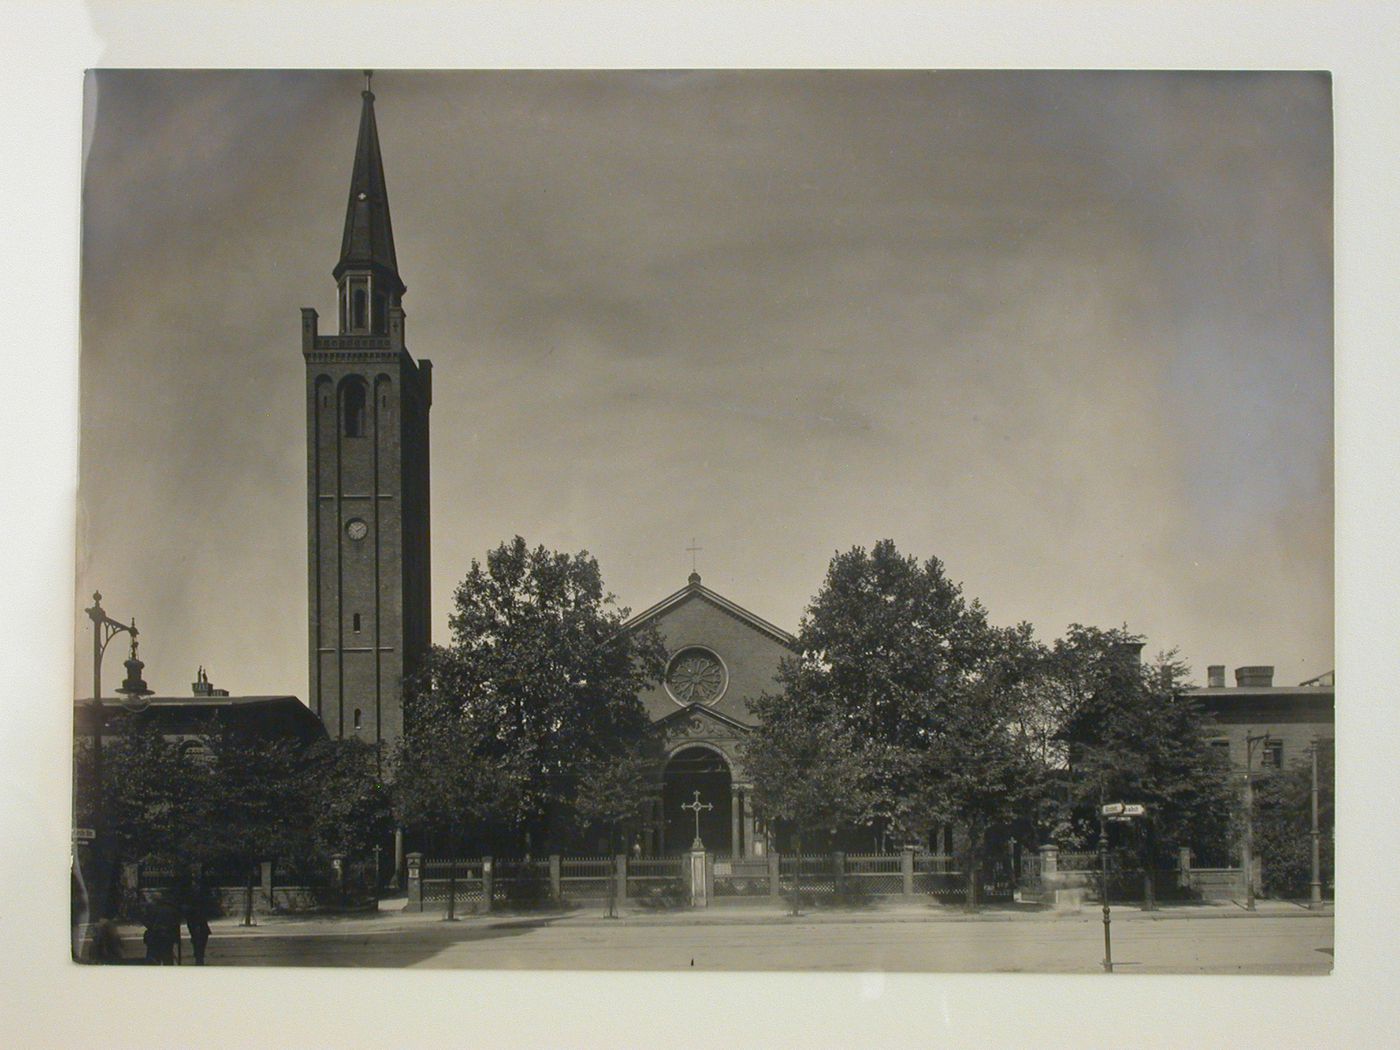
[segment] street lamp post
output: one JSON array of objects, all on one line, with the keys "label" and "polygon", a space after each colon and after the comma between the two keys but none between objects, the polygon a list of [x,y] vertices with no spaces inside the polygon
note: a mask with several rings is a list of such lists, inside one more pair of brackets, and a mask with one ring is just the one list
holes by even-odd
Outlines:
[{"label": "street lamp post", "polygon": [[[121,633],[130,634],[134,646],[138,633],[134,620],[128,625],[111,618],[101,606],[101,592],[93,592],[93,606],[84,610],[93,623],[93,687],[90,705],[93,722],[93,780],[95,793],[93,821],[96,844],[103,843],[100,848],[105,849],[105,818],[103,762],[103,737],[105,718],[102,702],[101,667],[105,651],[112,638]],[[107,891],[107,885],[99,883],[95,910],[97,919],[105,918]]]},{"label": "street lamp post", "polygon": [[123,624],[107,615],[106,611],[101,608],[101,592],[93,592],[94,605],[84,611],[93,622],[93,700],[100,700],[102,691],[101,686],[101,665],[105,650],[112,638],[121,633],[129,633],[134,640],[139,634],[133,619],[130,625]]},{"label": "street lamp post", "polygon": [[1104,807],[1101,803],[1099,818],[1100,831],[1099,842],[1099,858],[1100,862],[1102,917],[1104,940],[1104,955],[1103,966],[1106,973],[1113,973],[1110,925],[1111,921],[1108,885],[1108,861],[1107,834]]},{"label": "street lamp post", "polygon": [[1255,897],[1253,877],[1253,803],[1252,780],[1252,758],[1255,744],[1262,743],[1267,747],[1271,735],[1266,733],[1258,735],[1246,735],[1246,766],[1244,788],[1244,828],[1242,856],[1246,889],[1246,910],[1255,911]]},{"label": "street lamp post", "polygon": [[1309,910],[1319,910],[1322,906],[1322,889],[1320,863],[1319,787],[1318,754],[1319,740],[1314,736],[1309,749],[1311,761],[1311,826],[1310,830],[1311,850],[1311,869]]}]

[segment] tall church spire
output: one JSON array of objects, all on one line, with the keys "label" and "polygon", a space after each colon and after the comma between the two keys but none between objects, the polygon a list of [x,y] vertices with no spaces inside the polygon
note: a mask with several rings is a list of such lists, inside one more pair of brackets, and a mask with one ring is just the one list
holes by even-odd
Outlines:
[{"label": "tall church spire", "polygon": [[404,314],[374,109],[375,96],[366,83],[340,257],[333,271],[339,286],[339,333],[321,335],[315,308],[301,309],[301,343],[306,382],[307,442],[309,704],[334,738],[356,737],[388,749],[402,735],[404,683],[412,680],[430,651],[429,417],[432,397],[431,362],[413,357],[405,344]]},{"label": "tall church spire", "polygon": [[368,86],[370,74],[366,73],[366,88],[362,92],[362,109],[340,256],[333,273],[340,289],[340,331],[344,334],[385,334],[389,309],[398,305],[406,289],[398,273],[387,193],[374,109],[375,96]]}]

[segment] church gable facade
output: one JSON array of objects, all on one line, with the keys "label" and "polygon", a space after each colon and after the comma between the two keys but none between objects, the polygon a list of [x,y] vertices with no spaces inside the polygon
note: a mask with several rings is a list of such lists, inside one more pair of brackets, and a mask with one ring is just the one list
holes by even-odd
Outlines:
[{"label": "church gable facade", "polygon": [[[743,767],[742,742],[755,723],[748,701],[778,689],[777,676],[782,659],[796,655],[796,638],[702,585],[699,574],[693,572],[686,587],[629,620],[627,630],[654,624],[669,654],[664,681],[639,696],[664,749],[665,761],[660,773],[658,808],[645,830],[646,842],[638,844],[649,853],[662,854],[689,846],[697,830],[706,847],[735,858],[762,857],[768,849],[767,835],[756,817],[749,797],[751,785]],[[698,811],[684,809],[687,804],[713,807]]]},{"label": "church gable facade", "polygon": [[667,717],[679,709],[695,703],[746,726],[754,723],[747,701],[776,689],[776,676],[781,659],[794,655],[796,640],[791,634],[763,620],[701,584],[699,574],[692,574],[688,586],[634,617],[626,626],[630,629],[649,623],[654,624],[667,647],[668,661],[665,681],[640,695],[653,723]]}]

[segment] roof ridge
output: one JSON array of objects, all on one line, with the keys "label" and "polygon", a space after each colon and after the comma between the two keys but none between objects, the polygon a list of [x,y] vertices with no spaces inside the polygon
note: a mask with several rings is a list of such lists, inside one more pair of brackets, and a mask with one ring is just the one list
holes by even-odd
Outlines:
[{"label": "roof ridge", "polygon": [[696,582],[687,585],[624,622],[621,629],[629,630],[657,616],[692,596],[703,598],[720,610],[756,628],[791,648],[797,644],[796,636],[782,628],[775,625],[700,583]]}]

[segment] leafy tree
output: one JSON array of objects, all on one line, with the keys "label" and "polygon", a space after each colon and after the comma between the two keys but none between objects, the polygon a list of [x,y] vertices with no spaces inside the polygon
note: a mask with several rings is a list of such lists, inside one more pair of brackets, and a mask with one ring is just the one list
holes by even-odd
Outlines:
[{"label": "leafy tree", "polygon": [[100,821],[116,840],[118,856],[125,860],[176,865],[195,853],[199,837],[198,806],[206,791],[206,770],[188,759],[184,747],[166,738],[152,720],[140,714],[122,713],[109,728],[102,747],[100,796],[98,791],[93,748],[90,740],[74,741],[77,773],[75,800],[78,819],[89,826]]},{"label": "leafy tree", "polygon": [[197,816],[198,805],[205,792],[204,769],[188,760],[184,748],[168,740],[145,715],[123,713],[107,728],[99,764],[91,738],[77,738],[74,744],[74,814],[77,825],[102,829],[102,833],[90,849],[93,862],[90,873],[99,913],[106,915],[115,904],[111,896],[118,888],[116,874],[123,862],[131,861],[182,868],[196,855],[200,832]]},{"label": "leafy tree", "polygon": [[450,859],[448,919],[455,918],[456,859],[463,826],[481,819],[517,778],[507,766],[490,762],[476,729],[469,721],[449,684],[456,665],[436,649],[406,697],[404,731],[393,752],[393,807],[400,822],[444,835]]},{"label": "leafy tree", "polygon": [[635,752],[649,725],[638,695],[664,674],[665,649],[654,629],[626,633],[621,629],[627,615],[605,591],[597,562],[585,552],[571,555],[529,547],[518,537],[488,553],[484,566],[476,561],[454,595],[450,645],[435,652],[434,687],[461,715],[477,754],[492,768],[500,769],[492,809],[509,815],[511,837],[527,854],[555,830],[556,819],[570,812],[586,763]]},{"label": "leafy tree", "polygon": [[301,748],[293,741],[266,738],[251,730],[226,726],[214,720],[203,740],[208,750],[203,783],[205,790],[194,812],[199,831],[192,857],[196,862],[232,865],[245,873],[245,902],[244,925],[252,924],[253,891],[258,863],[290,856],[305,856],[310,850],[311,805],[302,785]]},{"label": "leafy tree", "polygon": [[1067,712],[1061,731],[1067,757],[1060,808],[1062,827],[1077,827],[1081,838],[1097,837],[1097,806],[1106,801],[1144,803],[1148,814],[1136,836],[1138,859],[1143,871],[1145,903],[1150,907],[1154,898],[1153,869],[1170,863],[1169,849],[1178,843],[1199,846],[1227,835],[1233,796],[1228,763],[1207,746],[1206,726],[1199,705],[1182,691],[1188,670],[1172,653],[1162,654],[1153,665],[1140,661],[1141,639],[1122,628],[1107,631],[1073,624],[1064,639],[1055,642],[1052,657]]},{"label": "leafy tree", "polygon": [[[122,715],[103,742],[101,812],[105,826],[115,835],[119,858],[172,867],[181,877],[193,867],[235,867],[245,874],[245,923],[250,923],[256,863],[310,850],[311,803],[305,791],[298,746],[286,741],[270,740],[212,719],[197,735],[173,740],[150,711]],[[79,742],[76,806],[80,819],[95,819],[97,808],[90,742]]]},{"label": "leafy tree", "polygon": [[792,904],[794,916],[800,913],[804,837],[810,832],[821,830],[833,832],[868,813],[869,808],[865,785],[874,762],[871,751],[830,707],[824,706],[820,693],[820,678],[798,664],[787,664],[779,675],[786,687],[780,694],[764,694],[749,704],[759,723],[742,745],[745,767],[752,780],[755,806],[769,822],[782,821],[792,824],[798,861]]},{"label": "leafy tree", "polygon": [[1033,809],[1043,790],[1042,768],[1037,761],[1038,738],[1026,732],[1020,716],[1043,671],[1042,650],[1034,640],[1029,623],[1006,629],[989,629],[985,639],[985,660],[965,691],[956,694],[927,759],[932,767],[923,778],[935,801],[930,808],[941,813],[945,822],[963,826],[967,835],[967,909],[977,908],[979,876],[990,829],[1011,823]]},{"label": "leafy tree", "polygon": [[310,803],[309,841],[312,848],[319,855],[364,856],[389,835],[394,828],[389,788],[380,771],[378,750],[374,745],[355,739],[331,740],[316,741],[301,758],[300,790]]},{"label": "leafy tree", "polygon": [[[655,794],[654,772],[658,757],[654,748],[639,748],[635,751],[612,755],[587,757],[579,766],[578,787],[574,805],[577,815],[585,822],[603,825],[608,829],[610,853],[616,851],[619,831],[624,826],[641,820],[645,815]],[[609,916],[615,915],[616,879],[609,877]]]},{"label": "leafy tree", "polygon": [[[1307,897],[1311,884],[1312,770],[1310,758],[1302,757],[1283,770],[1256,777],[1254,786],[1255,812],[1254,847],[1260,859],[1265,892],[1276,896]],[[1320,877],[1324,887],[1331,884],[1334,867],[1334,844],[1335,764],[1333,748],[1329,740],[1319,744],[1318,758]]]},{"label": "leafy tree", "polygon": [[944,821],[957,806],[948,793],[949,779],[937,772],[952,761],[967,764],[970,776],[977,776],[976,761],[955,745],[976,738],[978,730],[970,726],[965,733],[958,724],[975,712],[974,694],[995,648],[982,605],[964,600],[960,586],[948,579],[938,558],[922,562],[900,554],[891,540],[881,540],[869,552],[859,547],[836,555],[798,630],[803,666],[786,680],[801,682],[793,701],[824,710],[865,747],[861,796],[867,820],[911,839],[934,823]]}]

